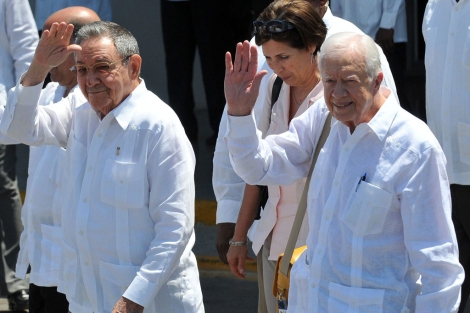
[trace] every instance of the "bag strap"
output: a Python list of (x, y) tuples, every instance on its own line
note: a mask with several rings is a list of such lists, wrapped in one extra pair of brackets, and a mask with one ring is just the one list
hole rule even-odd
[(269, 117), (269, 122), (271, 122), (271, 117), (274, 103), (278, 100), (281, 89), (283, 82), (282, 78), (278, 76), (277, 76), (273, 84), (273, 87), (271, 93), (271, 113)]
[(284, 254), (283, 260), (286, 260), (283, 262), (281, 262), (281, 266), (279, 271), (283, 274), (287, 276), (290, 262), (295, 248), (295, 245), (299, 235), (302, 223), (304, 219), (307, 206), (307, 197), (312, 173), (320, 151), (324, 145), (329, 134), (331, 125), (331, 113), (328, 113), (324, 126), (314, 153), (312, 161), (305, 185), (294, 221)]

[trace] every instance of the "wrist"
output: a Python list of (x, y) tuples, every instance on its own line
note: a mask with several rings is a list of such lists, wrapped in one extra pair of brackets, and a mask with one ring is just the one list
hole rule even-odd
[(230, 239), (229, 240), (229, 245), (232, 246), (240, 247), (247, 246), (249, 242), (249, 241), (246, 237), (246, 240), (237, 241), (233, 240), (233, 238), (232, 238)]

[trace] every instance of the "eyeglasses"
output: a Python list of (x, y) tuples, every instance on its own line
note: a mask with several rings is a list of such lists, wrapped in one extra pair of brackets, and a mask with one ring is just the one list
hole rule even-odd
[(254, 34), (259, 33), (261, 28), (264, 27), (268, 32), (273, 33), (280, 33), (295, 28), (293, 24), (289, 22), (281, 20), (273, 20), (265, 22), (258, 20), (257, 20), (253, 22), (254, 30)]
[(82, 64), (77, 64), (71, 67), (69, 71), (73, 71), (76, 70), (78, 76), (85, 76), (90, 70), (96, 73), (103, 74), (107, 74), (114, 70), (116, 66), (116, 64), (127, 59), (133, 55), (130, 55), (114, 62), (98, 62), (91, 66), (86, 66)]

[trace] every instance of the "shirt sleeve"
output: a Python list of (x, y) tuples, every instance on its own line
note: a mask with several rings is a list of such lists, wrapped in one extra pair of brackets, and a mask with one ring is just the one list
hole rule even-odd
[(231, 163), (236, 173), (248, 183), (253, 185), (257, 184), (264, 185), (289, 185), (301, 178), (306, 177), (309, 169), (312, 155), (326, 119), (327, 113), (326, 107), (312, 106), (307, 112), (292, 120), (288, 131), (278, 135), (271, 135), (262, 140), (261, 133), (256, 127), (256, 123), (253, 115), (241, 117), (229, 116), (229, 125), (225, 138), (230, 154)]
[[(451, 216), (451, 205), (450, 192), (445, 167), (445, 158), (443, 152), (431, 147), (424, 151), (420, 157), (412, 164), (407, 172), (412, 174), (404, 180), (401, 199), (401, 206), (404, 229), (404, 239), (411, 263), (421, 276), (422, 289), (420, 294), (416, 297), (416, 313), (433, 312), (457, 312), (460, 295), (460, 287), (464, 278), (464, 273), (459, 261), (459, 252)], [(432, 231), (422, 227), (424, 221), (428, 225), (433, 225)], [(418, 192), (418, 190), (427, 190), (427, 192)]]
[(404, 0), (383, 0), (382, 7), (382, 14), (380, 22), (380, 28), (389, 29), (391, 29), (395, 27), (396, 22), (398, 14), (400, 7), (405, 5), (405, 4)]
[(149, 144), (150, 151), (147, 160), (147, 174), (149, 178), (150, 195), (149, 200), (149, 212), (154, 224), (155, 236), (137, 275), (125, 292), (123, 296), (145, 307), (154, 299), (162, 286), (167, 283), (169, 278), (182, 263), (190, 265), (191, 249), (194, 243), (194, 206), (195, 192), (194, 181), (195, 157), (190, 142), (184, 134), (184, 130), (174, 112), (169, 112), (175, 117), (166, 119), (172, 121), (164, 125), (160, 136), (154, 136), (155, 140)]
[(10, 53), (13, 59), (15, 71), (15, 82), (27, 70), (33, 58), (36, 47), (38, 43), (38, 32), (32, 12), (28, 0), (7, 0), (5, 4), (6, 5), (5, 24), (6, 22), (7, 35), (10, 41)]
[(74, 97), (72, 93), (67, 97), (56, 103), (46, 106), (38, 106), (43, 83), (33, 86), (26, 87), (21, 85), (18, 80), (16, 87), (10, 91), (7, 101), (4, 114), (0, 124), (0, 129), (2, 134), (12, 139), (25, 144), (34, 146), (47, 144), (66, 147), (69, 132), (72, 118), (72, 109), (74, 106)]

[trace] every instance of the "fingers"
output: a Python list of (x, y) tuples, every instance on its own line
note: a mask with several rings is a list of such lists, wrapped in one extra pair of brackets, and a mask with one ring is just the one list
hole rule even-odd
[(250, 44), (248, 41), (244, 41), (242, 47), (243, 54), (242, 55), (241, 69), (239, 70), (242, 72), (248, 72), (249, 67), (250, 63)]
[(218, 224), (217, 225), (217, 230), (216, 249), (218, 253), (219, 257), (219, 258), (224, 264), (228, 264), (227, 258), (227, 254), (230, 246), (229, 245), (229, 239), (233, 237), (234, 233), (235, 223), (220, 223)]
[(236, 49), (235, 60), (233, 66), (233, 72), (240, 72), (241, 70), (243, 54), (243, 44), (239, 42), (240, 43), (237, 43)]
[(231, 56), (230, 52), (226, 52), (225, 57), (225, 65), (226, 71), (225, 75), (228, 76), (233, 72), (232, 56)]
[(245, 277), (244, 273), (245, 271), (245, 262), (247, 255), (247, 248), (246, 246), (240, 247), (236, 246), (238, 247), (232, 246), (229, 250), (227, 254), (227, 259), (230, 266), (230, 268), (233, 274), (238, 277), (244, 279)]

